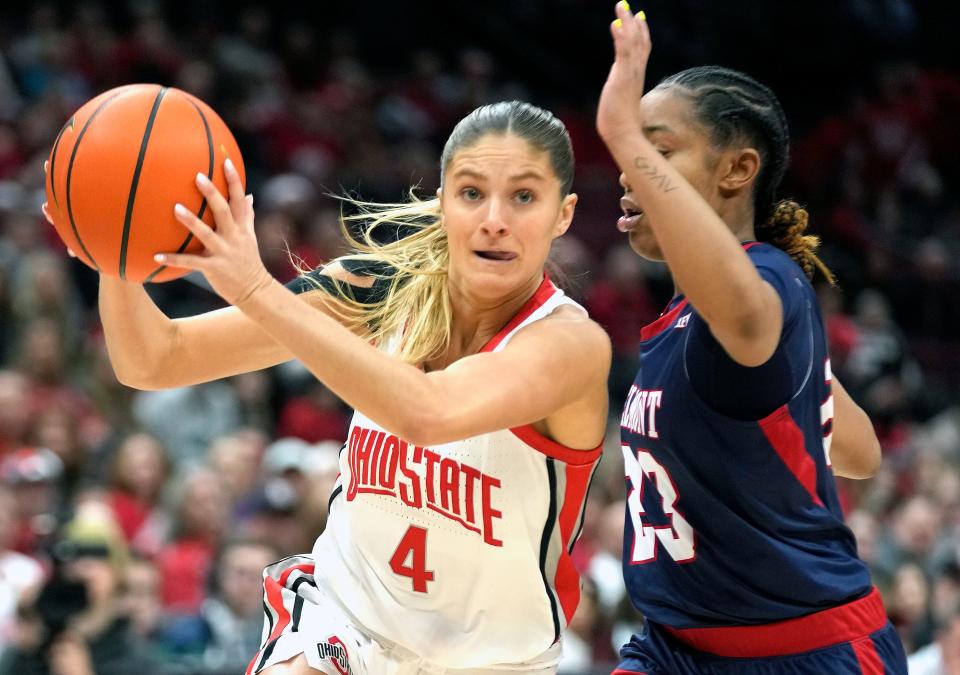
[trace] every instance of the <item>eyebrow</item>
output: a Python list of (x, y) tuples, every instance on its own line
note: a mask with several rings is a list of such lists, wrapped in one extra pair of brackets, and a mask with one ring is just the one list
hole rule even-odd
[(651, 125), (644, 125), (641, 130), (646, 134), (651, 134), (659, 132), (671, 133), (675, 133), (672, 128), (665, 124), (655, 124)]
[[(524, 180), (532, 179), (541, 181), (546, 180), (542, 173), (534, 170), (528, 170), (521, 173), (508, 176), (508, 180), (512, 182), (518, 182)], [(470, 177), (478, 179), (487, 179), (486, 175), (469, 168), (464, 167), (459, 169), (453, 173), (453, 177)]]

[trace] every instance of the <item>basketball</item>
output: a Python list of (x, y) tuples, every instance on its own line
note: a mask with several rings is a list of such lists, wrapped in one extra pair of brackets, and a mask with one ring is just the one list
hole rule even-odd
[(188, 270), (163, 266), (154, 261), (154, 254), (162, 252), (198, 253), (203, 248), (174, 216), (174, 205), (179, 202), (213, 227), (213, 217), (195, 184), (196, 173), (203, 172), (226, 195), (223, 161), (229, 156), (245, 184), (245, 173), (240, 151), (226, 124), (206, 103), (183, 91), (154, 84), (133, 84), (106, 91), (84, 104), (63, 126), (51, 147), (46, 183), (47, 208), (62, 241), (88, 266), (107, 275), (138, 282), (164, 282), (183, 276)]

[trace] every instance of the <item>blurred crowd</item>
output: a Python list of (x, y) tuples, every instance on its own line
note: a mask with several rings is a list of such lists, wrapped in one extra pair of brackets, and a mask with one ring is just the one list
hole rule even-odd
[[(244, 8), (229, 28), (207, 24), (186, 36), (173, 30), (159, 3), (133, 4), (125, 26), (117, 28), (108, 6), (89, 1), (64, 9), (55, 3), (36, 3), (0, 33), (0, 674), (241, 673), (261, 640), (261, 569), (272, 560), (309, 550), (322, 530), (350, 411), (296, 362), (187, 389), (138, 393), (116, 383), (96, 313), (97, 275), (69, 257), (41, 214), (44, 160), (61, 125), (85, 100), (110, 87), (132, 82), (158, 82), (185, 89), (210, 103), (232, 128), (244, 153), (250, 190), (256, 195), (258, 240), (268, 269), (284, 282), (297, 276), (291, 257), (310, 268), (343, 252), (335, 193), (344, 190), (369, 200), (399, 201), (412, 184), (429, 194), (437, 187), (439, 149), (454, 123), (477, 105), (506, 98), (546, 99), (572, 131), (580, 206), (572, 231), (557, 243), (554, 257), (569, 289), (610, 332), (615, 347), (609, 448), (593, 486), (575, 559), (585, 578), (583, 599), (568, 633), (561, 673), (609, 672), (617, 648), (642, 621), (625, 598), (620, 569), (624, 508), (617, 411), (635, 371), (640, 327), (655, 318), (673, 290), (664, 267), (639, 260), (613, 227), (618, 213), (617, 174), (592, 130), (592, 93), (546, 97), (517, 73), (508, 78), (493, 53), (465, 47), (453, 55), (410, 49), (398, 70), (382, 73), (363, 60), (355, 33), (325, 34), (307, 23), (282, 23), (267, 9)], [(840, 286), (819, 288), (831, 342), (833, 370), (874, 419), (886, 460), (870, 481), (839, 481), (847, 517), (912, 660), (911, 673), (960, 673), (960, 175), (960, 80), (956, 74), (900, 58), (874, 68), (875, 82), (823, 116), (807, 110), (805, 127), (795, 140), (789, 190), (808, 207)], [(222, 306), (200, 277), (151, 287), (150, 293), (168, 316), (185, 316)], [(875, 3), (896, 14), (910, 3)]]

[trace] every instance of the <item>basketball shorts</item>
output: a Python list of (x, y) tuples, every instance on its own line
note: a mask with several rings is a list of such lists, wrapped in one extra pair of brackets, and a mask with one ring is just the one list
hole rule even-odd
[(535, 664), (497, 667), (489, 669), (449, 669), (430, 662), (404, 647), (373, 635), (357, 622), (326, 587), (323, 578), (315, 578), (313, 557), (307, 556), (292, 556), (267, 567), (264, 572), (264, 608), (266, 616), (261, 647), (248, 666), (246, 675), (253, 675), (272, 665), (281, 663), (303, 653), (310, 667), (328, 675), (477, 675), (521, 672), (530, 675), (548, 675), (556, 672), (556, 666), (545, 668)]
[(675, 630), (649, 621), (643, 633), (635, 635), (621, 650), (621, 663), (612, 675), (907, 675), (906, 657), (899, 637), (887, 618), (878, 592), (874, 589), (869, 595), (845, 605), (795, 619), (756, 626), (688, 629)]

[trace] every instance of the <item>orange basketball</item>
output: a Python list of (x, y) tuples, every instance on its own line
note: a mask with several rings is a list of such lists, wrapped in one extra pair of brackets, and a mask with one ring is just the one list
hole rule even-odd
[(62, 240), (85, 264), (107, 275), (142, 282), (165, 282), (187, 274), (187, 270), (158, 265), (152, 257), (159, 252), (200, 252), (202, 246), (174, 216), (174, 205), (179, 202), (213, 226), (213, 217), (195, 184), (196, 173), (203, 172), (226, 195), (223, 161), (230, 157), (245, 183), (245, 172), (239, 148), (225, 123), (206, 103), (183, 91), (152, 84), (133, 84), (109, 90), (87, 102), (68, 120), (58, 135), (50, 152), (46, 186), (48, 211)]

